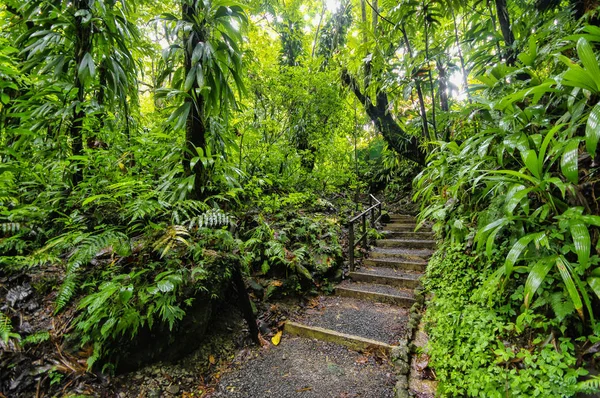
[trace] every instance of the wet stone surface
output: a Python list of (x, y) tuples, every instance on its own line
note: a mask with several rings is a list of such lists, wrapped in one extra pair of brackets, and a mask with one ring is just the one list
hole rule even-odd
[(404, 335), (408, 314), (407, 310), (396, 306), (349, 298), (333, 297), (321, 297), (315, 307), (307, 310), (304, 315), (298, 321), (307, 325), (321, 327), (342, 333), (354, 335), (393, 345)]
[(367, 283), (353, 282), (347, 280), (338, 285), (340, 287), (365, 291), (369, 292), (400, 296), (410, 298), (414, 296), (412, 289), (402, 289), (387, 285)]
[(252, 350), (250, 354), (236, 357), (234, 364), (237, 369), (223, 374), (218, 390), (213, 397), (237, 397), (242, 398), (257, 397), (270, 397), (285, 398), (289, 397), (324, 398), (383, 398), (394, 397), (393, 388), (396, 380), (393, 369), (389, 363), (372, 355), (359, 354), (337, 345), (313, 340), (284, 336), (279, 346)]

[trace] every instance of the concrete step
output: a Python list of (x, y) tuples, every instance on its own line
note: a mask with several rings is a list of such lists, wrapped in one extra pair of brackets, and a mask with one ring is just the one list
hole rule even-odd
[(402, 222), (412, 223), (416, 222), (416, 218), (414, 216), (404, 215), (390, 215), (390, 220), (393, 222), (403, 223)]
[[(416, 223), (387, 223), (389, 224), (385, 224), (384, 228), (386, 231), (399, 232), (417, 232), (415, 231), (416, 225)], [(431, 232), (431, 229), (426, 227), (421, 227), (418, 232)]]
[(410, 231), (385, 231), (385, 230), (381, 232), (385, 235), (386, 239), (407, 239), (426, 240), (430, 240), (434, 238), (433, 232), (426, 232), (420, 231), (416, 232)]
[(313, 300), (303, 313), (290, 320), (311, 327), (318, 327), (344, 334), (389, 344), (396, 344), (399, 339), (406, 337), (406, 330), (405, 326), (408, 320), (408, 312), (406, 308), (402, 308), (392, 304), (375, 302), (356, 298), (337, 296), (320, 296)]
[(420, 249), (435, 249), (437, 243), (433, 240), (424, 240), (402, 239), (382, 239), (376, 241), (376, 246), (381, 247), (397, 248)]
[(427, 261), (434, 251), (430, 249), (412, 249), (400, 248), (378, 247), (374, 247), (370, 253), (370, 259), (377, 259), (398, 260), (407, 261), (422, 262)]
[(360, 282), (377, 284), (393, 286), (399, 288), (415, 289), (419, 284), (419, 279), (422, 274), (418, 273), (410, 273), (398, 271), (392, 268), (378, 267), (361, 267), (360, 269), (349, 273), (349, 277), (354, 281)]
[(355, 282), (346, 280), (337, 286), (335, 290), (336, 295), (344, 297), (349, 297), (383, 303), (393, 304), (405, 308), (409, 308), (415, 301), (412, 289), (402, 289), (387, 285), (382, 285), (367, 283)]
[(392, 258), (370, 258), (364, 260), (363, 263), (366, 266), (386, 267), (400, 270), (409, 271), (415, 271), (424, 272), (427, 266), (427, 262), (423, 260), (419, 261), (411, 260), (407, 260)]
[(391, 352), (392, 346), (378, 341), (338, 332), (324, 328), (305, 325), (291, 321), (287, 321), (284, 327), (284, 332), (288, 334), (323, 341), (330, 342), (342, 345), (356, 351), (366, 351), (374, 348), (382, 351), (389, 355)]

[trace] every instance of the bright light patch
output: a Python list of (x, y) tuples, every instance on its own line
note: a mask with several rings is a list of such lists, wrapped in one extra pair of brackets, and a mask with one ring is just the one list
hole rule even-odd
[(326, 0), (326, 8), (331, 12), (335, 12), (339, 8), (340, 4), (339, 0)]
[(449, 76), (449, 80), (452, 85), (458, 88), (458, 90), (450, 89), (450, 95), (454, 98), (459, 101), (463, 101), (467, 99), (466, 91), (464, 85), (464, 79), (462, 71), (456, 70)]

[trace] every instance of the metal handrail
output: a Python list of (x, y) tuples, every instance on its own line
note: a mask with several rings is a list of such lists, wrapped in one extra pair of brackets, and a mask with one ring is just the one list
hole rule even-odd
[[(376, 197), (369, 193), (369, 207), (358, 215), (349, 220), (349, 239), (348, 256), (351, 271), (354, 271), (354, 248), (358, 243), (362, 242), (364, 248), (368, 247), (367, 215), (370, 215), (370, 227), (374, 228), (377, 222), (381, 219), (382, 211), (382, 203)], [(359, 239), (355, 241), (355, 235), (354, 224), (360, 220), (361, 221), (362, 227), (362, 234)], [(376, 209), (378, 214), (376, 218)]]

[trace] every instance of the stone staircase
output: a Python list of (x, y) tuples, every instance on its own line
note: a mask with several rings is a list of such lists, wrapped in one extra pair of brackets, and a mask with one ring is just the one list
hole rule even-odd
[(384, 229), (385, 238), (376, 241), (368, 259), (364, 260), (362, 266), (351, 271), (348, 279), (339, 284), (335, 289), (335, 297), (318, 297), (313, 308), (310, 308), (301, 316), (285, 324), (285, 333), (340, 344), (352, 349), (360, 351), (375, 349), (391, 354), (400, 341), (410, 339), (406, 334), (407, 330), (408, 310), (415, 301), (414, 290), (419, 284), (419, 279), (425, 270), (428, 259), (434, 251), (435, 243), (431, 230), (426, 228), (414, 233), (415, 220), (412, 216), (394, 215)]
[(385, 227), (385, 239), (377, 240), (367, 259), (363, 260), (362, 266), (349, 272), (349, 278), (338, 285), (333, 295), (318, 297), (310, 301), (301, 314), (285, 323), (284, 337), (278, 345), (240, 353), (243, 357), (235, 360), (235, 369), (221, 375), (217, 397), (239, 398), (262, 397), (318, 398), (324, 397), (407, 398), (411, 395), (425, 398), (434, 398), (436, 389), (428, 386), (429, 380), (423, 380), (417, 373), (419, 365), (416, 361), (412, 367), (409, 342), (419, 346), (419, 312), (423, 302), (423, 294), (415, 291), (434, 246), (432, 234), (429, 230), (414, 232), (415, 222), (412, 217), (394, 215)]

